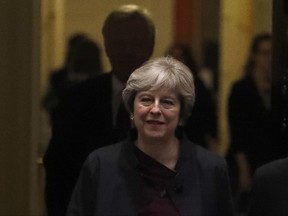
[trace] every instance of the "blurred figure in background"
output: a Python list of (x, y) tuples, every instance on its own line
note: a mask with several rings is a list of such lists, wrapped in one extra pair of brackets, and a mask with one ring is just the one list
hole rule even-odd
[(275, 156), (273, 152), (272, 139), (271, 105), (270, 101), (271, 81), (271, 67), (272, 39), (271, 35), (266, 32), (255, 37), (252, 42), (248, 59), (244, 72), (244, 76), (233, 84), (229, 97), (228, 114), (231, 141), (229, 151), (227, 157), (230, 167), (230, 173), (236, 201), (238, 205), (238, 211), (246, 213), (248, 201), (248, 195), (251, 185), (251, 177), (258, 167), (274, 159)]
[[(71, 36), (68, 41), (65, 63), (61, 69), (57, 70), (51, 74), (49, 88), (43, 99), (42, 104), (46, 110), (48, 112), (52, 129), (52, 137), (55, 130), (55, 126), (58, 125), (61, 120), (61, 116), (58, 115), (59, 106), (62, 106), (63, 100), (71, 90), (73, 88), (86, 80), (96, 76), (102, 73), (102, 68), (101, 53), (98, 44), (84, 34), (82, 33), (76, 33)], [(58, 164), (50, 164), (52, 160), (51, 159), (47, 165), (47, 158), (44, 158), (44, 165), (46, 169), (46, 181), (45, 198), (48, 215), (65, 215), (66, 206), (69, 200), (69, 191), (74, 188), (68, 182), (64, 185), (59, 181), (57, 171), (47, 170), (47, 166), (61, 166)], [(54, 144), (50, 141), (47, 149), (53, 148)], [(69, 177), (68, 173), (64, 172), (60, 174)], [(62, 166), (65, 166), (65, 160)], [(56, 155), (52, 155), (53, 158)]]
[(186, 121), (184, 129), (189, 139), (194, 142), (206, 148), (214, 151), (216, 146), (217, 138), (217, 117), (215, 101), (210, 92), (206, 87), (203, 82), (199, 77), (199, 69), (195, 61), (191, 48), (188, 44), (172, 44), (166, 52), (166, 55), (169, 55), (184, 63), (192, 71), (194, 76), (195, 82), (196, 99), (195, 106), (190, 117)]
[(52, 137), (44, 158), (44, 163), (46, 170), (46, 197), (50, 206), (52, 211), (48, 211), (49, 216), (64, 215), (73, 189), (79, 175), (80, 170), (85, 159), (94, 149), (110, 144), (126, 137), (130, 126), (130, 120), (129, 115), (122, 104), (121, 97), (121, 93), (130, 74), (147, 60), (149, 59), (153, 52), (155, 35), (155, 26), (149, 15), (147, 10), (136, 5), (124, 5), (109, 14), (104, 23), (102, 31), (106, 53), (110, 61), (112, 68), (111, 73), (105, 73), (80, 83), (71, 88), (59, 105), (55, 113), (57, 120), (52, 127)]
[(52, 73), (50, 76), (48, 89), (45, 96), (43, 97), (42, 104), (46, 111), (51, 115), (53, 111), (60, 102), (70, 88), (76, 84), (89, 78), (97, 75), (102, 72), (102, 65), (100, 47), (91, 39), (83, 33), (76, 33), (71, 35), (68, 41), (67, 45), (66, 56), (64, 64), (61, 68), (54, 71)]

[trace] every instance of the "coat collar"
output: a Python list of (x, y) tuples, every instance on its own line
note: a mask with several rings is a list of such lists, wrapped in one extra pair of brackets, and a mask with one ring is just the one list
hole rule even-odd
[[(169, 194), (179, 210), (181, 215), (191, 215), (191, 211), (195, 215), (201, 215), (201, 189), (197, 157), (197, 150), (196, 146), (192, 142), (188, 141), (186, 137), (182, 136), (180, 140), (180, 152), (176, 167), (177, 173), (176, 177), (170, 182), (171, 187), (167, 188)], [(134, 151), (134, 140), (130, 137), (122, 143), (122, 147), (119, 159), (119, 163), (127, 180), (133, 201), (133, 205), (136, 206), (135, 212), (136, 211), (138, 202), (140, 197), (141, 189), (139, 182), (141, 182), (141, 176), (137, 170), (139, 163)]]

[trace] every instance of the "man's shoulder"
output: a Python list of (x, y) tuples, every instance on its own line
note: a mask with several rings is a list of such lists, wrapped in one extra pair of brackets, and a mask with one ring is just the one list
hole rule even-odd
[(99, 75), (89, 79), (79, 84), (78, 87), (80, 89), (86, 89), (97, 88), (110, 87), (112, 77), (111, 73), (103, 73)]
[(240, 92), (240, 93), (244, 91), (244, 92), (249, 91), (251, 91), (251, 87), (253, 90), (255, 87), (255, 86), (254, 82), (252, 78), (248, 76), (245, 76), (241, 78), (233, 83), (232, 88), (232, 92)]
[(66, 68), (59, 68), (61, 69), (57, 69), (53, 71), (52, 71), (49, 80), (50, 78), (50, 82), (51, 86), (55, 87), (56, 85), (56, 88), (59, 84), (60, 85), (64, 82), (66, 82), (67, 78), (67, 72)]
[(78, 98), (78, 100), (89, 100), (93, 98), (97, 97), (97, 95), (101, 96), (104, 92), (104, 96), (105, 95), (109, 94), (109, 90), (111, 89), (111, 77), (112, 77), (110, 73), (104, 73), (97, 76), (77, 84), (78, 85), (73, 86), (69, 92), (68, 97), (68, 101), (71, 97), (73, 101), (74, 100)]

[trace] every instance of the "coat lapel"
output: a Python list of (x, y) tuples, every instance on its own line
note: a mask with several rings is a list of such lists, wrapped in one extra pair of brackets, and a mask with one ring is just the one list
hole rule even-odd
[[(180, 150), (180, 156), (177, 164), (178, 170), (177, 168), (178, 173), (174, 179), (170, 182), (168, 190), (171, 197), (175, 204), (178, 208), (180, 212), (180, 215), (187, 215), (196, 216), (201, 215), (202, 211), (201, 206), (202, 206), (201, 199), (201, 188), (199, 175), (199, 171), (197, 167), (196, 150), (194, 144), (188, 141), (184, 138), (181, 143)], [(124, 173), (125, 183), (130, 195), (131, 195), (127, 204), (127, 208), (131, 210), (131, 215), (136, 215), (136, 210), (140, 200), (141, 194), (141, 177), (137, 170), (138, 165), (139, 163), (135, 155), (132, 142), (127, 140), (123, 145), (119, 159), (119, 164)]]
[(141, 192), (141, 177), (137, 169), (139, 163), (135, 155), (132, 141), (129, 140), (131, 139), (127, 139), (123, 144), (120, 155), (119, 159), (119, 163), (120, 167), (123, 171), (123, 174), (125, 179), (125, 183), (124, 187), (126, 187), (128, 191), (129, 197), (127, 197), (128, 201), (127, 204), (127, 208), (130, 212), (131, 210), (131, 215), (136, 215), (136, 209), (137, 209), (140, 202)]
[(178, 207), (181, 215), (201, 215), (202, 210), (201, 207), (202, 206), (201, 201), (201, 191), (198, 167), (197, 168), (196, 150), (195, 145), (184, 138), (181, 143), (180, 150), (180, 156), (176, 168), (178, 173), (175, 178), (174, 182), (172, 183), (173, 187), (170, 192), (171, 196), (175, 203)]

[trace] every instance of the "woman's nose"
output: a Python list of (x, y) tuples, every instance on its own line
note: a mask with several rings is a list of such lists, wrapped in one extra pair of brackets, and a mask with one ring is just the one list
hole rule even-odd
[(160, 114), (161, 112), (160, 105), (156, 100), (152, 105), (150, 112), (153, 114)]

